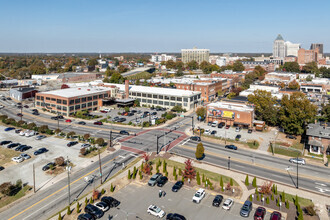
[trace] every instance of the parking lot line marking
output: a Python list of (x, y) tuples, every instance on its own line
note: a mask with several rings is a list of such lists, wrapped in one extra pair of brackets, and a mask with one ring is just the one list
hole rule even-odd
[[(63, 187), (55, 192), (44, 198), (32, 205), (22, 211), (18, 213), (12, 217), (7, 220), (11, 220), (15, 218), (28, 210), (42, 202), (58, 193), (63, 190), (67, 188), (67, 185)], [(99, 169), (99, 167), (95, 169), (86, 174), (85, 175), (70, 183), (70, 186), (78, 181), (94, 172)], [(118, 156), (114, 158), (107, 162), (103, 164), (103, 166), (111, 162), (117, 158)]]

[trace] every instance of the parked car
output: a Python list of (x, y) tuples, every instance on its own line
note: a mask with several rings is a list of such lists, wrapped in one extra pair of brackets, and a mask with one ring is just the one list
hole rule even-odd
[(72, 141), (68, 143), (67, 146), (68, 147), (74, 146), (75, 145), (79, 143), (76, 141)]
[(166, 216), (166, 220), (185, 220), (187, 219), (183, 216), (179, 214), (175, 213), (170, 213)]
[(157, 180), (157, 185), (158, 187), (162, 187), (163, 186), (167, 183), (168, 179), (166, 176), (163, 176)]
[(297, 139), (295, 136), (291, 135), (286, 135), (286, 138), (293, 139)]
[(252, 202), (248, 200), (247, 199), (241, 208), (240, 213), (240, 215), (243, 217), (249, 217), (249, 215), (252, 209)]
[(85, 144), (87, 143), (83, 144), (82, 143), (81, 148), (88, 148), (92, 146), (89, 144)]
[(23, 114), (19, 113), (17, 113), (18, 118), (19, 117), (23, 117)]
[(13, 161), (17, 163), (20, 163), (24, 161), (24, 158), (19, 156), (17, 157), (13, 157), (12, 160)]
[(191, 138), (190, 136), (190, 140), (197, 141), (201, 141), (200, 137), (196, 136), (192, 136)]
[(227, 124), (225, 127), (225, 129), (229, 129), (230, 127), (231, 126)]
[(238, 132), (240, 132), (241, 128), (240, 127), (236, 127), (235, 131)]
[(13, 127), (8, 127), (3, 130), (5, 131), (10, 131), (16, 129)]
[(1, 140), (0, 145), (6, 145), (12, 143), (12, 141), (6, 140), (2, 141)]
[(248, 133), (252, 133), (254, 131), (252, 129), (248, 129)]
[(225, 126), (225, 122), (221, 122), (218, 124), (218, 128), (223, 128)]
[(119, 201), (114, 198), (110, 196), (105, 196), (101, 198), (101, 201), (106, 203), (108, 204), (110, 208), (117, 207), (120, 203)]
[(196, 203), (200, 203), (201, 201), (205, 196), (205, 194), (206, 194), (204, 189), (200, 188), (194, 195), (192, 199), (192, 201)]
[(226, 210), (230, 210), (230, 209), (232, 206), (234, 202), (233, 199), (229, 198), (228, 198), (224, 201), (222, 208)]
[(217, 127), (218, 126), (218, 122), (214, 121), (216, 122), (212, 122), (211, 127)]
[(94, 125), (102, 125), (104, 124), (100, 121), (96, 121), (95, 123), (94, 121)]
[(110, 208), (108, 204), (104, 202), (98, 202), (94, 205), (104, 212), (108, 211)]
[(24, 105), (24, 108), (29, 108), (29, 106), (28, 105)]
[(130, 133), (125, 130), (121, 130), (120, 133), (122, 135), (130, 135), (128, 134)]
[(66, 119), (65, 122), (70, 123), (73, 121), (70, 119)]
[(161, 209), (158, 207), (154, 205), (150, 205), (147, 210), (147, 213), (153, 215), (157, 217), (162, 218), (164, 217), (166, 213)]
[(16, 128), (15, 133), (19, 134), (22, 130), (21, 129), (17, 129)]
[(4, 170), (5, 168), (2, 166), (0, 166), (0, 171)]
[(2, 105), (0, 105), (0, 109), (3, 109), (5, 107)]
[(174, 192), (178, 192), (179, 188), (180, 190), (184, 184), (182, 181), (178, 181), (173, 185), (172, 190)]
[(22, 152), (23, 152), (32, 148), (31, 146), (23, 146), (25, 147), (20, 147), (19, 151)]
[(237, 150), (237, 147), (234, 145), (225, 145), (225, 149), (226, 148), (234, 150)]
[(255, 212), (254, 216), (254, 220), (263, 220), (266, 213), (266, 209), (263, 207), (258, 207)]
[(50, 162), (41, 168), (43, 169), (41, 170), (45, 171), (51, 168), (52, 166), (52, 169), (55, 169), (56, 164), (54, 162)]
[(30, 132), (30, 130), (23, 130), (18, 134), (21, 136), (25, 136), (26, 133)]
[(235, 139), (238, 140), (240, 140), (241, 136), (239, 133), (238, 135), (236, 135)]
[(20, 157), (23, 157), (26, 161), (26, 159), (30, 159), (31, 157), (31, 156), (25, 153), (20, 154)]
[(54, 116), (50, 118), (53, 120), (58, 120), (58, 117)]
[(280, 212), (275, 211), (273, 212), (272, 213), (270, 217), (270, 220), (281, 220), (282, 216)]
[(76, 124), (85, 125), (87, 124), (83, 121), (80, 121)]
[(212, 123), (214, 122), (208, 122), (208, 126), (212, 126)]
[(223, 196), (221, 195), (216, 195), (212, 203), (213, 206), (218, 207), (219, 207), (223, 199)]
[(211, 135), (215, 135), (217, 132), (218, 131), (214, 130), (211, 132)]
[(12, 148), (16, 147), (20, 145), (19, 143), (12, 143), (8, 145), (7, 144), (7, 148)]
[(204, 132), (205, 135), (211, 135), (211, 130), (210, 129), (206, 129)]
[(304, 159), (302, 158), (290, 158), (289, 161), (291, 163), (293, 163), (301, 165), (305, 165), (306, 163)]
[(38, 112), (34, 111), (31, 113), (34, 115), (40, 115)]
[(46, 138), (48, 136), (43, 135), (39, 135), (34, 139), (39, 140)]
[(163, 174), (157, 173), (153, 175), (148, 182), (149, 187), (150, 186), (154, 186), (157, 182), (159, 178), (160, 179), (162, 176), (162, 175)]
[(34, 130), (30, 130), (30, 131), (25, 132), (25, 136), (28, 137), (34, 136), (36, 133)]
[(41, 148), (39, 149), (33, 153), (35, 154), (33, 155), (38, 155), (49, 151), (45, 148)]
[(77, 219), (78, 220), (95, 220), (94, 216), (90, 214), (86, 213), (82, 214), (80, 214)]
[(14, 149), (16, 150), (14, 151), (20, 151), (21, 148), (27, 147), (27, 145), (20, 145)]
[(84, 210), (85, 212), (94, 216), (97, 218), (101, 218), (103, 215), (104, 214), (102, 210), (101, 210), (97, 207), (91, 204), (88, 204), (85, 208)]

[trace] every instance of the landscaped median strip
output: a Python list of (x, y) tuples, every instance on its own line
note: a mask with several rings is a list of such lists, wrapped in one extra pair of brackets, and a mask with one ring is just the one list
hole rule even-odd
[[(287, 172), (281, 169), (277, 169), (276, 167), (271, 167), (263, 164), (253, 163), (249, 161), (242, 160), (235, 158), (231, 157), (231, 160), (236, 161), (242, 163), (248, 163), (255, 166), (260, 167), (282, 173), (286, 174)], [(321, 181), (328, 182), (330, 183), (330, 179), (326, 179), (313, 176), (309, 176), (304, 174), (299, 174), (299, 176), (308, 179), (312, 179)], [(227, 159), (228, 157), (224, 155), (210, 151), (205, 150), (205, 154), (207, 154), (222, 158)], [(195, 151), (196, 149), (196, 148), (184, 145), (179, 146), (181, 147), (190, 150)]]

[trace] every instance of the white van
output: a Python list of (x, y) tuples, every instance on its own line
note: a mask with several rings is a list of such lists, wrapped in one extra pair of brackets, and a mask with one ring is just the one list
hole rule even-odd
[(28, 130), (24, 130), (20, 131), (19, 135), (21, 136), (25, 136), (26, 133), (31, 132)]
[(31, 131), (25, 133), (26, 138), (27, 137), (30, 137), (35, 135), (35, 131), (31, 130)]
[(218, 126), (218, 122), (216, 121), (212, 123), (211, 126), (212, 127), (217, 127)]

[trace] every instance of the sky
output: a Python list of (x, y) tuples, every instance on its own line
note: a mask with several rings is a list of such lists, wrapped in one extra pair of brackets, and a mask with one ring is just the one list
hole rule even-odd
[(38, 53), (87, 52), (107, 53), (114, 52), (179, 52), (184, 48), (207, 48), (212, 53), (232, 52), (271, 53), (273, 42), (277, 35), (281, 34), (284, 39), (296, 43), (301, 43), (302, 48), (309, 49), (311, 43), (324, 43), (324, 52), (330, 52), (330, 0), (278, 0), (274, 1), (256, 0), (168, 0), (162, 1), (140, 0), (123, 0), (119, 1), (107, 0), (0, 0), (0, 52)]

